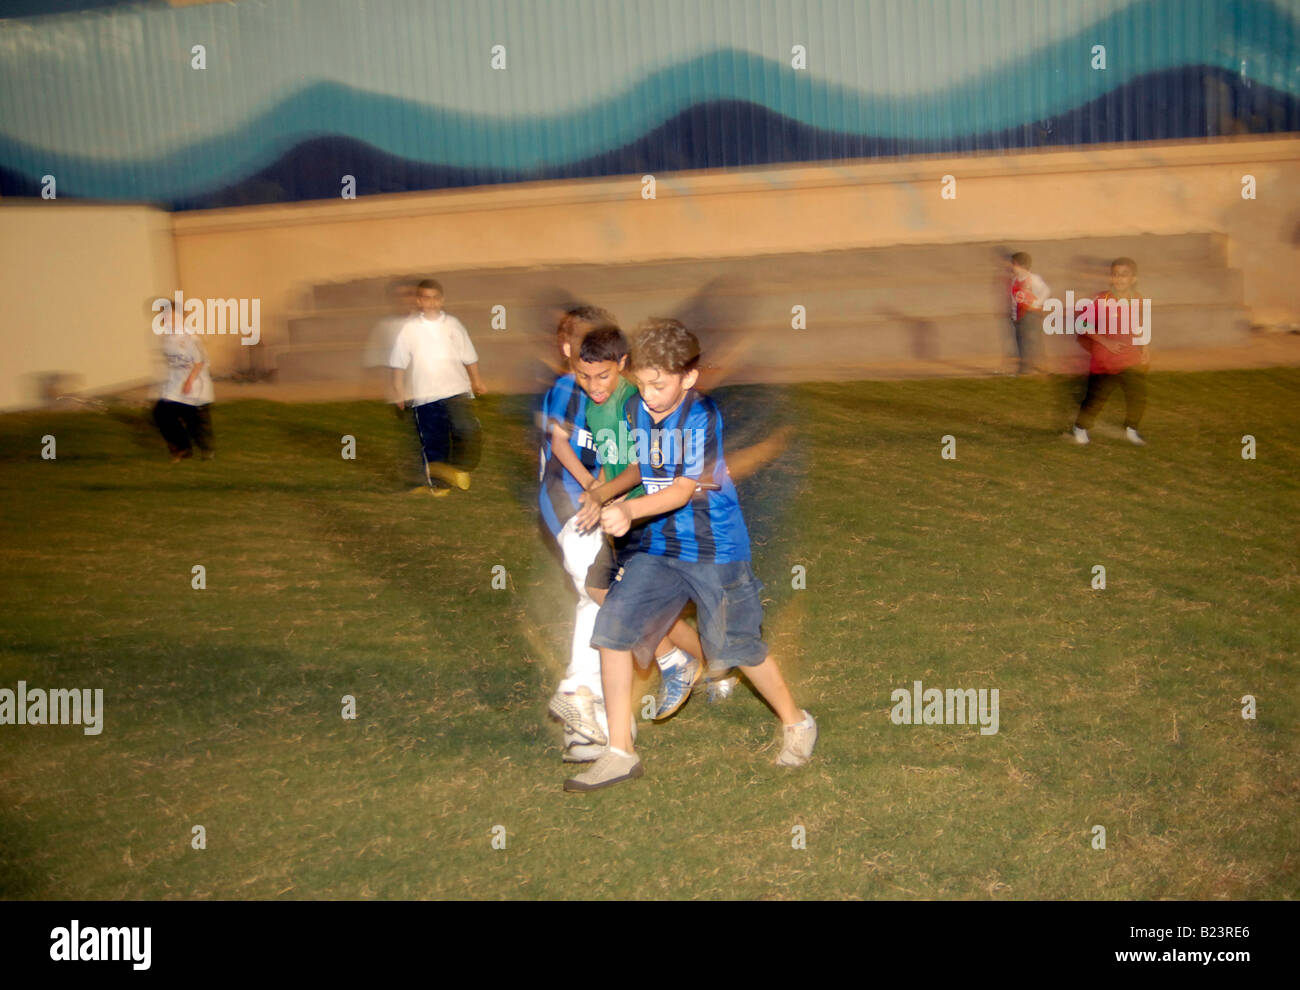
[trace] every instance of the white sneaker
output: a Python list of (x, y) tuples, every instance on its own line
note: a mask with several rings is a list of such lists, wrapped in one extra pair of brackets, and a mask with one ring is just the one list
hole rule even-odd
[(1130, 443), (1140, 446), (1145, 446), (1146, 442), (1134, 427), (1126, 427), (1126, 437)]
[(1072, 427), (1072, 432), (1075, 442), (1080, 445), (1086, 445), (1091, 441), (1087, 430), (1081, 428), (1076, 425)]
[(591, 742), (603, 746), (608, 744), (608, 737), (597, 713), (597, 702), (602, 702), (583, 684), (574, 692), (555, 692), (548, 706), (548, 712), (565, 723), (566, 727)]
[(818, 730), (814, 718), (805, 709), (803, 722), (783, 726), (784, 737), (782, 749), (776, 760), (777, 765), (791, 767), (801, 767), (809, 762), (818, 738)]

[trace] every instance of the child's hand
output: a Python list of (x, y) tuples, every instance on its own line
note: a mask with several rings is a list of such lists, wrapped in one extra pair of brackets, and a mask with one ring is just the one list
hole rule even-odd
[(614, 503), (605, 507), (601, 512), (600, 518), (602, 529), (611, 536), (618, 537), (625, 535), (631, 527), (631, 515), (626, 503)]
[(602, 503), (598, 497), (590, 490), (583, 492), (579, 498), (579, 510), (576, 515), (576, 526), (580, 532), (587, 532), (600, 524)]

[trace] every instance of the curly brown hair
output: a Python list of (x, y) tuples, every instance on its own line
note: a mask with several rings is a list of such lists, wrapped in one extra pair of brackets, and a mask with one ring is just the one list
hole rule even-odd
[(654, 318), (643, 323), (631, 343), (629, 366), (633, 369), (655, 369), (672, 374), (682, 375), (696, 369), (700, 358), (700, 346), (697, 337), (676, 319)]

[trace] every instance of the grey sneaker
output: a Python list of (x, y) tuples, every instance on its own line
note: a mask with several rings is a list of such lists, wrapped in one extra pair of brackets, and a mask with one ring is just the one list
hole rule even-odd
[(775, 762), (779, 765), (789, 767), (801, 767), (809, 762), (818, 738), (818, 731), (816, 723), (811, 714), (803, 710), (804, 722), (783, 726), (784, 736), (783, 747)]
[(566, 727), (591, 742), (603, 746), (608, 743), (608, 737), (600, 722), (597, 710), (597, 699), (587, 686), (579, 686), (575, 692), (570, 693), (557, 691), (548, 705), (548, 712), (565, 723)]
[(641, 777), (644, 772), (640, 758), (634, 753), (626, 757), (608, 750), (586, 771), (565, 781), (563, 787), (564, 791), (590, 791), (613, 785), (623, 781)]
[(686, 701), (702, 674), (703, 665), (700, 660), (682, 652), (686, 658), (684, 662), (662, 670), (654, 721), (666, 719), (677, 711)]
[(1072, 427), (1072, 434), (1076, 443), (1080, 445), (1086, 445), (1091, 441), (1087, 430), (1081, 428), (1076, 425)]
[(1139, 446), (1145, 446), (1146, 442), (1139, 433), (1136, 428), (1130, 427), (1126, 427), (1126, 437), (1130, 443)]

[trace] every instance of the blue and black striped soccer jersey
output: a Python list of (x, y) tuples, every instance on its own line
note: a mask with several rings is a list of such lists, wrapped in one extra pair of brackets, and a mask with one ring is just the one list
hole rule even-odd
[(633, 443), (633, 458), (639, 466), (645, 492), (650, 495), (671, 485), (678, 476), (719, 483), (720, 490), (697, 492), (690, 501), (676, 512), (655, 518), (629, 531), (629, 549), (695, 562), (726, 563), (751, 560), (750, 543), (735, 487), (726, 466), (723, 449), (723, 427), (721, 414), (712, 399), (690, 389), (677, 409), (658, 424), (654, 422), (639, 395), (630, 396), (626, 407)]
[(576, 513), (582, 486), (552, 453), (551, 426), (557, 422), (570, 434), (569, 443), (583, 465), (594, 475), (599, 472), (599, 463), (594, 443), (586, 422), (588, 400), (571, 373), (560, 377), (546, 394), (542, 408), (542, 440), (539, 502), (543, 520), (551, 534), (557, 537), (567, 521)]

